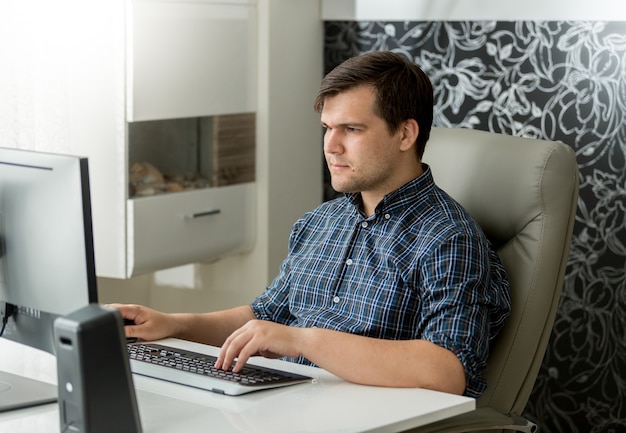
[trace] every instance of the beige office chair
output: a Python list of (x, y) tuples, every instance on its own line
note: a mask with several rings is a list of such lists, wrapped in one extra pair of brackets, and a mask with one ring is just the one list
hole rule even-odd
[(578, 170), (574, 152), (568, 145), (558, 142), (522, 138), (467, 129), (434, 128), (423, 159), (431, 167), (436, 183), (464, 206), (478, 222), (497, 248), (510, 279), (512, 310), (510, 318), (496, 341), (488, 361), (486, 376), (488, 388), (477, 402), (476, 411), (417, 429), (421, 433), (484, 431), (511, 431), (534, 432), (538, 427), (521, 416), (533, 387), (547, 346), (562, 288), (577, 204), (578, 190)]

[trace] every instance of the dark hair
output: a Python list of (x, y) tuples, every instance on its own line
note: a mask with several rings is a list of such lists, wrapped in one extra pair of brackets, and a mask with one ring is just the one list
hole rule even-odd
[(317, 112), (322, 112), (325, 97), (332, 96), (362, 85), (372, 85), (376, 95), (375, 106), (376, 114), (386, 122), (389, 132), (393, 135), (405, 120), (415, 119), (419, 126), (419, 134), (416, 140), (416, 147), (417, 155), (421, 159), (430, 134), (433, 118), (433, 88), (429, 78), (419, 67), (400, 54), (389, 51), (375, 51), (351, 58), (345, 61), (328, 73), (323, 79), (315, 101), (314, 107)]

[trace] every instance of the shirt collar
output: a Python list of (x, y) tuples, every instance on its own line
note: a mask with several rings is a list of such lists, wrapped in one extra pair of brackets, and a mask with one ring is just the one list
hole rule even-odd
[[(384, 196), (380, 203), (376, 206), (375, 213), (377, 215), (381, 213), (389, 213), (399, 209), (405, 208), (408, 204), (416, 202), (434, 187), (434, 181), (430, 167), (426, 164), (422, 162), (423, 173), (419, 176), (405, 184), (396, 190), (389, 193)], [(361, 193), (346, 193), (345, 195), (356, 208), (359, 212), (362, 208), (362, 204)]]

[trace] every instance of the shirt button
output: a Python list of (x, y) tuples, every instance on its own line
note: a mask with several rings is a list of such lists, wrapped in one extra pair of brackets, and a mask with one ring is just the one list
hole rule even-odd
[(340, 298), (339, 296), (335, 296), (333, 299), (334, 304), (335, 303), (339, 303), (340, 302)]
[(387, 214), (384, 215), (384, 217), (387, 221), (388, 220), (391, 218), (391, 215), (387, 213)]
[(368, 227), (368, 223), (365, 221), (361, 223), (362, 228), (366, 228)]
[(351, 259), (347, 259), (346, 262), (347, 265), (351, 265), (353, 264), (353, 260)]

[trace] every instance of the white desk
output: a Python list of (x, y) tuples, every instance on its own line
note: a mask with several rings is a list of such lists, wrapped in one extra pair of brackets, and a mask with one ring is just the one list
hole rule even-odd
[[(254, 358), (254, 364), (278, 367), (315, 377), (314, 383), (301, 384), (277, 390), (263, 391), (237, 397), (225, 396), (135, 375), (134, 379), (143, 433), (180, 433), (206, 431), (221, 433), (237, 432), (274, 433), (318, 432), (322, 433), (397, 432), (423, 425), (473, 410), (475, 406), (475, 399), (420, 389), (386, 388), (357, 385), (346, 382), (321, 369), (297, 365), (283, 361)], [(53, 356), (0, 338), (0, 370), (31, 377), (56, 384), (56, 362)], [(12, 412), (0, 413), (0, 433), (50, 433), (60, 431), (57, 403)], [(218, 348), (178, 340), (167, 339), (162, 343), (216, 355)]]

